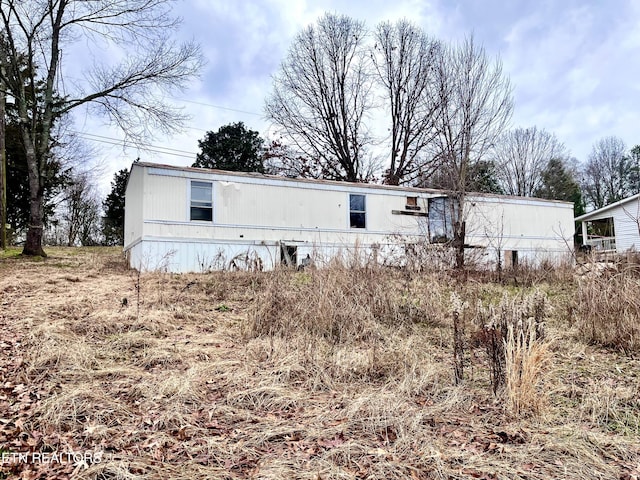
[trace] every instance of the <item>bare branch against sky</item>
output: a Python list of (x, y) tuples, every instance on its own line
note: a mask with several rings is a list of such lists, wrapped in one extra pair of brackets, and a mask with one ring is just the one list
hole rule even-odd
[(533, 196), (542, 183), (542, 173), (551, 159), (564, 159), (567, 155), (566, 149), (554, 134), (534, 126), (529, 128), (517, 128), (504, 133), (498, 140), (492, 151), (492, 158), (496, 164), (500, 186), (505, 193), (520, 196)]
[(482, 46), (477, 43), (473, 37), (468, 37), (462, 43), (449, 47), (443, 56), (438, 69), (440, 105), (436, 126), (437, 133), (433, 143), (433, 154), (446, 174), (449, 184), (444, 186), (449, 190), (452, 201), (451, 209), (454, 220), (454, 245), (457, 250), (456, 263), (458, 267), (464, 266), (465, 214), (465, 197), (470, 185), (469, 170), (472, 163), (481, 161), (506, 127), (511, 117), (513, 109), (512, 87), (508, 76), (504, 73), (499, 59), (491, 60)]
[[(177, 23), (172, 9), (174, 1), (166, 0), (0, 0), (0, 27), (2, 31), (2, 81), (15, 101), (19, 114), (22, 140), (26, 150), (31, 196), (30, 220), (24, 254), (42, 255), (43, 206), (42, 187), (46, 177), (52, 142), (52, 130), (57, 119), (84, 105), (91, 106), (121, 128), (126, 136), (134, 140), (141, 140), (156, 130), (167, 132), (179, 129), (186, 118), (180, 111), (164, 103), (161, 95), (181, 89), (196, 76), (202, 64), (199, 46), (192, 42), (177, 44), (172, 39)], [(106, 49), (116, 60), (90, 62), (86, 69), (79, 70), (84, 79), (65, 82), (66, 65), (74, 59), (64, 55), (65, 50), (79, 41)]]
[(309, 157), (321, 162), (325, 178), (353, 181), (361, 181), (370, 178), (373, 172), (368, 148), (371, 140), (364, 121), (365, 116), (372, 106), (370, 65), (363, 46), (366, 40), (366, 31), (363, 23), (342, 15), (326, 14), (317, 23), (304, 29), (296, 36), (282, 65), (273, 82), (273, 91), (266, 104), (266, 114), (297, 147)]
[(390, 132), (388, 143), (388, 169), (385, 175), (385, 183), (396, 185), (410, 182), (421, 176), (427, 176), (432, 172), (436, 165), (428, 155), (427, 148), (436, 133), (434, 122), (440, 104), (436, 89), (436, 67), (443, 48), (442, 43), (430, 37), (419, 27), (405, 20), (400, 20), (395, 23), (383, 22), (376, 29), (372, 54), (378, 82), (382, 88)]

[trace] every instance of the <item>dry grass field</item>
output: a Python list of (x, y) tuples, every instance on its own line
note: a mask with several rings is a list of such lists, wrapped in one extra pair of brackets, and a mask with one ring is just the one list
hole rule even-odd
[[(0, 454), (0, 478), (45, 479), (207, 479), (638, 479), (640, 473), (640, 275), (630, 267), (579, 278), (567, 270), (522, 272), (499, 283), (476, 273), (462, 281), (445, 272), (414, 273), (378, 268), (351, 268), (337, 264), (325, 269), (263, 273), (225, 272), (198, 275), (142, 274), (128, 270), (118, 249), (51, 249), (46, 260), (21, 258), (10, 251), (0, 259)], [(91, 453), (91, 458), (56, 460), (55, 453)], [(16, 455), (29, 452), (26, 462)]]

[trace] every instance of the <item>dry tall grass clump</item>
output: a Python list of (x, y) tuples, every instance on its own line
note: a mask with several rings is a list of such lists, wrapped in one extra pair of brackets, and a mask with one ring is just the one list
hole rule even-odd
[[(453, 362), (455, 383), (460, 384), (464, 378), (467, 365), (473, 368), (466, 350), (470, 347), (480, 347), (486, 351), (489, 378), (494, 395), (505, 394), (507, 410), (517, 416), (540, 413), (546, 401), (541, 387), (550, 357), (548, 345), (545, 341), (545, 319), (549, 312), (548, 298), (539, 290), (510, 297), (505, 291), (499, 304), (486, 304), (473, 297), (481, 292), (466, 289), (460, 294), (452, 293)], [(468, 333), (467, 317), (475, 315), (476, 331)], [(466, 294), (470, 301), (463, 302), (460, 296)]]
[(540, 341), (537, 335), (534, 320), (530, 318), (526, 324), (508, 325), (507, 338), (505, 345), (506, 396), (508, 408), (514, 415), (533, 414), (540, 413), (546, 402), (546, 397), (541, 388), (547, 366), (550, 359), (548, 344)]
[(286, 270), (278, 270), (268, 277), (249, 315), (248, 335), (252, 337), (266, 335), (290, 337), (300, 333), (305, 333), (324, 338), (335, 344), (379, 339), (381, 325), (394, 326), (409, 325), (420, 321), (433, 322), (441, 309), (442, 287), (437, 283), (417, 291), (413, 290), (411, 279), (402, 278), (401, 274), (393, 270), (375, 267), (350, 268), (339, 262), (334, 262), (324, 269), (312, 269), (297, 273)]
[(393, 269), (375, 267), (357, 268), (334, 262), (329, 267), (296, 272), (285, 270), (271, 272), (264, 280), (249, 311), (243, 334), (249, 341), (251, 358), (267, 358), (270, 363), (281, 364), (279, 371), (287, 371), (286, 375), (278, 375), (286, 383), (304, 386), (315, 391), (332, 390), (342, 385), (369, 383), (380, 385), (391, 381), (401, 392), (425, 392), (439, 382), (440, 374), (434, 372), (434, 360), (429, 345), (429, 337), (435, 342), (433, 326), (444, 323), (446, 284), (435, 279), (428, 283), (416, 275)]
[(580, 338), (588, 343), (597, 344), (630, 353), (640, 351), (640, 295), (640, 278), (632, 272), (622, 272), (608, 278), (603, 277), (587, 278), (581, 282), (569, 306), (570, 321), (576, 322)]

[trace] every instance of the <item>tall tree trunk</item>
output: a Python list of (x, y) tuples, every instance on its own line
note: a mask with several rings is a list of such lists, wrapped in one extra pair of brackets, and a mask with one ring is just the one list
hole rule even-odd
[(454, 246), (456, 253), (456, 269), (464, 269), (465, 263), (465, 253), (464, 249), (465, 239), (466, 222), (462, 221), (456, 223), (454, 229)]
[(465, 263), (465, 253), (464, 249), (466, 232), (466, 223), (464, 219), (464, 192), (456, 192), (453, 197), (452, 208), (452, 215), (454, 223), (453, 240), (453, 246), (455, 251), (456, 263), (456, 269), (460, 270), (464, 269)]
[(42, 247), (43, 231), (43, 219), (44, 207), (43, 190), (41, 187), (41, 183), (39, 163), (35, 151), (32, 147), (26, 149), (30, 195), (30, 202), (29, 223), (25, 245), (22, 254), (26, 255), (47, 257)]

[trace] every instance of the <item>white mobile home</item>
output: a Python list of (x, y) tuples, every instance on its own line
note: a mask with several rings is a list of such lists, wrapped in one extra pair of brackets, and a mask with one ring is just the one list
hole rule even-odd
[(574, 220), (581, 223), (583, 245), (596, 252), (624, 253), (631, 250), (640, 251), (640, 193), (632, 196), (578, 217)]
[[(260, 174), (231, 172), (136, 162), (132, 166), (126, 192), (124, 248), (132, 267), (144, 270), (163, 269), (174, 272), (205, 271), (217, 269), (272, 269), (278, 264), (300, 265), (310, 261), (321, 263), (337, 255), (364, 255), (380, 263), (400, 263), (418, 245), (442, 249), (442, 243), (451, 239), (452, 228), (446, 193), (437, 190), (290, 178)], [(467, 226), (466, 243), (470, 250), (486, 261), (495, 261), (499, 252), (507, 264), (520, 261), (556, 260), (567, 255), (574, 229), (572, 203), (493, 195), (473, 194), (468, 196), (465, 215)]]

